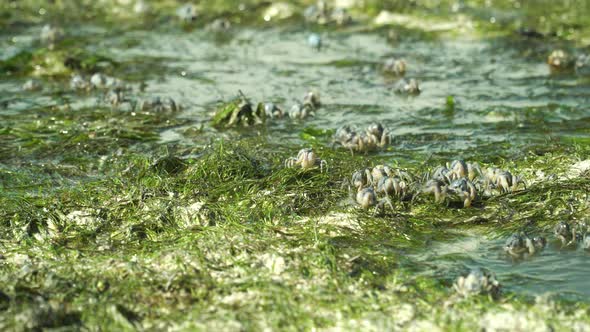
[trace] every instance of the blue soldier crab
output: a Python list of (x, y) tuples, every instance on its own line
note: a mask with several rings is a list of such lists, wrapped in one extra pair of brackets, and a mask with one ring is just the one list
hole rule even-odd
[(571, 69), (574, 64), (574, 62), (568, 53), (562, 50), (555, 50), (549, 55), (547, 59), (547, 63), (550, 67), (551, 71), (565, 71)]
[(404, 76), (406, 72), (407, 66), (406, 61), (402, 59), (388, 58), (383, 65), (383, 70), (385, 73), (389, 73), (393, 74), (397, 76)]
[(499, 169), (499, 168), (492, 167), (487, 169), (484, 174), (485, 181), (493, 186), (502, 193), (512, 192), (518, 189), (520, 183), (526, 188), (526, 184), (521, 176), (515, 176), (508, 171)]
[(531, 238), (522, 233), (513, 233), (507, 241), (504, 247), (505, 252), (512, 257), (517, 258), (521, 258), (530, 256), (542, 250), (546, 246), (546, 241), (544, 237), (538, 236)]
[(367, 127), (365, 131), (360, 133), (354, 130), (349, 126), (340, 127), (336, 132), (334, 136), (333, 143), (338, 144), (350, 150), (353, 155), (355, 151), (360, 152), (369, 152), (385, 146), (391, 143), (391, 136), (387, 130), (379, 123), (373, 123)]
[(271, 102), (270, 102), (263, 104), (265, 115), (269, 118), (282, 118), (284, 115), (284, 111), (275, 104)]
[(394, 91), (401, 94), (412, 95), (416, 95), (420, 94), (421, 90), (419, 86), (419, 84), (417, 80), (413, 79), (405, 80), (407, 79), (402, 79), (396, 83), (394, 87)]
[(587, 233), (588, 229), (586, 223), (579, 222), (573, 225), (565, 221), (561, 221), (555, 226), (554, 230), (554, 234), (556, 238), (560, 240), (562, 247), (566, 247), (580, 243), (583, 249), (590, 240), (588, 240), (589, 235)]
[(426, 194), (434, 194), (435, 203), (440, 203), (459, 200), (463, 203), (463, 207), (470, 207), (472, 203), (477, 197), (477, 189), (473, 183), (465, 178), (461, 178), (453, 181), (450, 184), (443, 179), (432, 178), (427, 181), (422, 188), (416, 195), (421, 193)]
[(393, 206), (390, 199), (386, 197), (379, 200), (378, 199), (374, 189), (371, 187), (367, 187), (359, 190), (356, 195), (356, 203), (363, 209), (367, 210), (371, 207), (375, 207), (374, 214), (378, 214), (376, 213), (384, 208), (385, 204), (389, 205), (392, 210), (394, 210)]
[(178, 110), (178, 107), (175, 101), (171, 97), (161, 98), (156, 96), (149, 99), (145, 99), (140, 101), (137, 106), (138, 110), (144, 112), (174, 112)]
[(467, 297), (475, 295), (489, 295), (495, 298), (500, 294), (501, 285), (496, 279), (495, 275), (487, 270), (478, 268), (473, 270), (466, 276), (460, 276), (453, 285), (453, 287), (460, 296)]
[(322, 172), (325, 166), (327, 169), (327, 162), (317, 156), (315, 152), (310, 148), (306, 148), (300, 150), (296, 158), (292, 157), (285, 159), (285, 167), (293, 167), (296, 165), (300, 165), (302, 169), (306, 170), (319, 166)]

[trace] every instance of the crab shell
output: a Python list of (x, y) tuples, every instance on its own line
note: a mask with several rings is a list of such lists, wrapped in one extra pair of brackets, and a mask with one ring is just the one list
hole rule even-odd
[(371, 187), (367, 187), (367, 188), (362, 189), (357, 193), (356, 197), (356, 201), (363, 209), (367, 209), (372, 206), (375, 206), (377, 203), (377, 198), (375, 192)]

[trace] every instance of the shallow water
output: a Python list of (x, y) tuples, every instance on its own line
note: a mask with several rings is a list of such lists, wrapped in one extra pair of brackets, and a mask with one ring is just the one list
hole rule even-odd
[[(310, 89), (320, 91), (324, 106), (313, 119), (306, 120), (303, 125), (331, 129), (347, 124), (363, 126), (375, 121), (382, 121), (396, 137), (398, 148), (433, 152), (440, 151), (469, 154), (483, 144), (502, 142), (517, 150), (526, 144), (543, 142), (550, 136), (587, 134), (579, 130), (580, 124), (588, 121), (588, 111), (583, 107), (590, 99), (590, 81), (575, 75), (551, 75), (543, 60), (547, 48), (532, 42), (515, 44), (507, 39), (446, 38), (418, 42), (413, 38), (403, 39), (392, 45), (379, 33), (322, 32), (326, 46), (318, 52), (307, 46), (306, 37), (311, 31), (273, 28), (265, 30), (246, 29), (232, 32), (223, 43), (217, 42), (210, 32), (196, 31), (184, 33), (172, 32), (130, 31), (101, 42), (101, 48), (88, 46), (89, 50), (100, 49), (119, 61), (132, 63), (146, 59), (160, 62), (164, 67), (140, 74), (147, 84), (144, 95), (171, 96), (185, 107), (184, 116), (203, 123), (208, 121), (215, 102), (233, 97), (241, 90), (254, 101), (274, 101), (287, 109)], [(389, 56), (405, 58), (409, 67), (406, 77), (418, 79), (423, 93), (415, 97), (397, 95), (391, 90), (395, 80), (380, 73), (380, 64)], [(46, 93), (19, 93), (22, 80), (2, 82), (1, 100), (16, 98), (23, 103), (12, 103), (10, 110), (25, 109), (29, 103), (48, 105)], [(455, 113), (445, 112), (446, 96), (454, 96), (456, 103)], [(281, 137), (297, 138), (298, 131), (281, 131)]]
[[(308, 126), (331, 130), (347, 124), (363, 127), (374, 121), (382, 122), (395, 136), (394, 150), (381, 154), (394, 156), (405, 151), (416, 151), (426, 155), (439, 152), (457, 156), (496, 156), (517, 152), (532, 144), (545, 143), (551, 137), (589, 137), (590, 111), (586, 106), (590, 101), (590, 79), (571, 74), (552, 75), (544, 61), (548, 48), (541, 42), (514, 40), (507, 38), (443, 37), (430, 40), (418, 40), (411, 35), (391, 45), (381, 32), (327, 31), (321, 33), (325, 46), (319, 51), (312, 50), (305, 42), (310, 31), (301, 28), (235, 29), (220, 37), (204, 31), (130, 31), (105, 39), (96, 37), (105, 31), (89, 28), (78, 37), (101, 42), (86, 45), (87, 51), (99, 51), (127, 64), (149, 59), (162, 65), (150, 71), (134, 73), (133, 87), (139, 97), (155, 95), (172, 97), (185, 108), (179, 117), (191, 120), (190, 124), (161, 131), (161, 143), (179, 142), (190, 146), (194, 139), (183, 134), (187, 128), (204, 125), (206, 135), (216, 135), (207, 124), (217, 102), (231, 98), (240, 90), (254, 101), (273, 101), (287, 109), (310, 89), (319, 90), (324, 105), (313, 118), (293, 123), (286, 118), (270, 125), (269, 133), (277, 140), (287, 140), (304, 144), (299, 131)], [(527, 260), (516, 263), (502, 254), (503, 240), (467, 236), (457, 242), (434, 244), (427, 252), (415, 256), (421, 273), (442, 278), (454, 277), (468, 268), (481, 266), (492, 270), (507, 290), (531, 295), (550, 292), (586, 300), (590, 294), (590, 254), (579, 250), (560, 250), (554, 246)], [(17, 114), (38, 106), (59, 105), (62, 101), (54, 93), (65, 90), (73, 109), (102, 104), (100, 92), (77, 94), (67, 91), (67, 80), (43, 81), (48, 88), (42, 92), (20, 92), (24, 78), (4, 78), (0, 83), (0, 100), (8, 104), (0, 109), (0, 117)], [(409, 68), (406, 77), (419, 79), (422, 92), (419, 96), (401, 96), (392, 91), (394, 80), (381, 74), (380, 65), (389, 56), (405, 58)], [(39, 30), (31, 28), (14, 42), (10, 33), (0, 36), (0, 45), (6, 45), (0, 59), (5, 59), (34, 46), (36, 41), (29, 35)], [(452, 95), (457, 103), (454, 112), (445, 112), (445, 100)], [(136, 91), (139, 80), (148, 83), (144, 92)]]
[(590, 272), (590, 251), (585, 251), (574, 246), (563, 248), (560, 242), (550, 240), (546, 248), (541, 252), (530, 257), (519, 259), (515, 259), (504, 253), (503, 247), (505, 243), (504, 238), (495, 238), (471, 233), (461, 235), (460, 239), (451, 243), (434, 243), (423, 252), (413, 256), (418, 262), (420, 274), (435, 276), (452, 282), (456, 276), (461, 275), (474, 268), (485, 268), (494, 272), (504, 289), (513, 292), (534, 296), (544, 294), (558, 295), (568, 299), (586, 301), (590, 295), (590, 283), (588, 279)]

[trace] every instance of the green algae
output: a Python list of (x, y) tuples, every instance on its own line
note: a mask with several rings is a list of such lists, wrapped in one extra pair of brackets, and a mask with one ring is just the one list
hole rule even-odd
[[(582, 329), (590, 324), (588, 301), (526, 296), (511, 290), (510, 284), (497, 302), (484, 296), (458, 300), (451, 288), (458, 269), (440, 277), (416, 274), (420, 264), (409, 254), (432, 250), (432, 243), (456, 241), (455, 231), (476, 229), (492, 237), (501, 238), (519, 230), (550, 234), (556, 221), (586, 219), (590, 181), (586, 173), (571, 175), (571, 164), (587, 159), (590, 151), (583, 121), (569, 127), (555, 113), (578, 110), (564, 105), (518, 108), (518, 120), (500, 122), (492, 128), (510, 135), (520, 123), (524, 132), (561, 128), (565, 133), (542, 141), (493, 143), (480, 138), (473, 149), (433, 149), (427, 144), (452, 141), (452, 133), (424, 133), (397, 135), (392, 146), (376, 154), (355, 155), (330, 148), (334, 127), (321, 122), (303, 123), (256, 121), (238, 131), (203, 128), (210, 118), (197, 119), (155, 112), (140, 112), (103, 105), (81, 107), (72, 102), (79, 98), (99, 96), (98, 92), (72, 94), (59, 90), (64, 99), (14, 112), (10, 103), (0, 113), (0, 327), (7, 330), (72, 329), (79, 330), (302, 330), (340, 328), (350, 330), (424, 329), (465, 330), (501, 328), (501, 322), (528, 329)], [(436, 204), (425, 196), (410, 202), (395, 202), (395, 209), (375, 216), (352, 203), (345, 181), (355, 170), (386, 163), (407, 169), (419, 177), (458, 155), (486, 166), (498, 166), (522, 174), (530, 184), (524, 190), (477, 201), (472, 209)], [(75, 22), (89, 21), (101, 25), (116, 24), (121, 31), (151, 27), (156, 33), (177, 28), (189, 34), (218, 17), (228, 17), (234, 25), (259, 27), (265, 2), (245, 1), (248, 10), (239, 9), (235, 1), (202, 2), (203, 20), (185, 26), (173, 19), (176, 1), (153, 2), (154, 12), (139, 20), (122, 11), (112, 11), (113, 2), (61, 1), (20, 1), (0, 4), (0, 22), (20, 28), (65, 17)], [(119, 59), (113, 54), (81, 45), (96, 37), (68, 40), (52, 49), (41, 46), (2, 60), (1, 70), (23, 77), (35, 72), (59, 85), (74, 71), (90, 74), (97, 70), (136, 82), (162, 77), (167, 85), (180, 69), (168, 65), (172, 58), (143, 56)], [(524, 16), (499, 28), (505, 13), (513, 11), (514, 1), (494, 1), (493, 10), (483, 9), (481, 1), (468, 1), (462, 12), (476, 21), (480, 34), (509, 35), (507, 44), (524, 27), (539, 30), (549, 41), (587, 45), (582, 15), (554, 2), (517, 12)], [(443, 21), (452, 15), (450, 1), (369, 1), (351, 11), (364, 14), (357, 33), (386, 33), (386, 28), (364, 25), (382, 10)], [(419, 125), (443, 126), (468, 113), (469, 105), (461, 104), (462, 96), (445, 94), (431, 114), (417, 114)], [(284, 168), (284, 161), (309, 145), (328, 163), (327, 171)], [(375, 64), (371, 60), (342, 58), (312, 66), (316, 70), (353, 70)], [(364, 114), (382, 115), (384, 109), (371, 105), (333, 105), (325, 104), (327, 114), (343, 107)], [(400, 29), (402, 38), (436, 41), (439, 33), (415, 29)], [(213, 119), (213, 126), (222, 129), (230, 123), (237, 104), (232, 102)], [(189, 141), (162, 142), (162, 132), (179, 128), (191, 134)], [(324, 32), (355, 33), (354, 28), (330, 26), (318, 28)], [(214, 86), (219, 82), (195, 71), (187, 73)], [(543, 55), (533, 54), (527, 60), (544, 62)], [(539, 11), (554, 11), (541, 22)], [(296, 83), (298, 70), (286, 69)], [(296, 17), (276, 25), (297, 23)], [(39, 18), (41, 4), (47, 16)], [(308, 2), (295, 2), (298, 9)], [(498, 21), (489, 22), (491, 12)], [(426, 144), (424, 151), (413, 147)]]
[(266, 118), (266, 114), (264, 110), (264, 106), (260, 102), (255, 108), (242, 93), (241, 96), (236, 99), (225, 104), (219, 107), (211, 120), (211, 126), (219, 128), (227, 128), (240, 126), (245, 127), (256, 125), (264, 124)]

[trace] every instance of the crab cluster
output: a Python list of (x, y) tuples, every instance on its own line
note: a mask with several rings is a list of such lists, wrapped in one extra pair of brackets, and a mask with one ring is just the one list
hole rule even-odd
[(268, 119), (280, 119), (287, 116), (293, 119), (303, 119), (315, 115), (315, 112), (321, 105), (319, 94), (315, 91), (311, 91), (306, 94), (301, 102), (296, 102), (287, 113), (277, 104), (270, 102), (253, 105), (245, 95), (240, 90), (240, 95), (235, 99), (223, 105), (216, 112), (212, 120), (213, 126), (218, 127), (231, 127), (240, 125), (245, 126), (264, 123)]
[(315, 5), (312, 5), (306, 8), (303, 15), (307, 21), (319, 24), (329, 24), (344, 25), (349, 23), (353, 20), (349, 13), (345, 9), (340, 7), (330, 8), (327, 2), (323, 0), (319, 0)]
[(79, 90), (102, 89), (128, 89), (129, 87), (123, 82), (119, 79), (113, 77), (107, 76), (101, 73), (95, 73), (88, 79), (78, 74), (73, 75), (70, 80), (70, 88), (73, 90)]
[(137, 108), (139, 111), (148, 112), (176, 112), (179, 108), (176, 102), (170, 97), (162, 98), (156, 96), (149, 99), (144, 99), (138, 102)]
[(339, 145), (351, 151), (352, 155), (355, 152), (369, 152), (385, 146), (391, 143), (391, 136), (381, 123), (373, 123), (364, 130), (359, 132), (349, 126), (345, 126), (338, 128), (333, 138), (334, 145)]
[(270, 102), (263, 104), (264, 113), (267, 117), (271, 119), (278, 118), (282, 118), (287, 115), (292, 119), (304, 119), (310, 116), (314, 116), (316, 111), (321, 105), (319, 93), (314, 91), (309, 91), (304, 97), (302, 102), (297, 101), (289, 110), (285, 115), (285, 113), (282, 108), (275, 104)]
[(293, 168), (291, 167), (300, 166), (304, 170), (315, 168), (319, 166), (322, 173), (325, 167), (327, 170), (327, 162), (324, 160), (318, 157), (316, 153), (310, 148), (304, 148), (299, 151), (297, 157), (291, 157), (286, 159), (284, 163), (286, 167)]
[(379, 165), (372, 168), (367, 168), (354, 172), (349, 182), (349, 192), (352, 192), (352, 188), (356, 188), (356, 193), (354, 196), (355, 201), (361, 208), (366, 209), (374, 207), (376, 212), (383, 209), (386, 204), (393, 210), (393, 205), (390, 198), (395, 198), (399, 200), (407, 199), (410, 195), (410, 189), (414, 182), (414, 178), (411, 174), (404, 170), (398, 169), (383, 165)]
[(478, 196), (491, 196), (496, 192), (503, 193), (512, 192), (518, 189), (520, 184), (525, 184), (521, 177), (512, 175), (509, 171), (500, 169), (495, 167), (490, 167), (482, 170), (477, 163), (469, 163), (462, 160), (454, 160), (452, 163), (437, 167), (432, 173), (426, 176), (427, 179), (420, 192), (423, 194), (433, 194), (437, 203), (456, 201), (462, 201), (464, 207), (469, 207), (476, 200)]
[(506, 242), (504, 247), (504, 251), (510, 256), (517, 259), (529, 257), (543, 250), (546, 245), (546, 239), (541, 236), (528, 237), (525, 233), (515, 233), (510, 236)]
[[(520, 184), (524, 183), (520, 177), (513, 176), (510, 172), (493, 167), (483, 169), (476, 163), (469, 163), (462, 160), (456, 160), (436, 168), (431, 172), (425, 174), (419, 178), (412, 175), (407, 171), (381, 165), (356, 171), (348, 181), (349, 189), (355, 187), (359, 196), (362, 191), (363, 195), (382, 194), (387, 198), (396, 198), (400, 200), (410, 200), (414, 202), (417, 197), (434, 196), (435, 203), (460, 203), (464, 207), (470, 207), (474, 201), (481, 197), (487, 198), (494, 195), (517, 190)], [(361, 202), (360, 195), (356, 202), (366, 208), (380, 203), (387, 203), (376, 199)], [(370, 190), (364, 190), (369, 187), (373, 188)]]
[(298, 102), (292, 106), (288, 113), (289, 117), (293, 119), (305, 119), (306, 117), (315, 115), (315, 112), (321, 105), (319, 93), (313, 91), (309, 91), (305, 96), (302, 103)]
[(458, 294), (463, 297), (467, 297), (475, 295), (489, 295), (495, 298), (499, 296), (501, 288), (500, 284), (493, 273), (484, 269), (478, 269), (480, 268), (472, 270), (467, 276), (460, 276), (453, 285), (453, 287)]
[(464, 207), (469, 207), (478, 195), (478, 191), (474, 181), (477, 176), (482, 173), (479, 165), (472, 163), (468, 163), (462, 160), (454, 160), (452, 163), (437, 167), (431, 174), (427, 175), (427, 179), (419, 193), (424, 194), (433, 194), (436, 203), (441, 203), (447, 201), (462, 201)]
[(561, 221), (555, 226), (554, 230), (554, 234), (556, 238), (560, 241), (563, 247), (566, 247), (579, 245), (582, 249), (586, 250), (590, 250), (590, 233), (588, 227), (585, 223), (579, 222), (573, 225), (565, 221)]
[(385, 60), (382, 65), (381, 68), (382, 73), (387, 77), (391, 79), (392, 78), (394, 83), (392, 87), (393, 92), (403, 95), (419, 95), (421, 91), (418, 80), (414, 78), (404, 78), (407, 70), (407, 62), (403, 59), (399, 59), (394, 57), (390, 57)]

